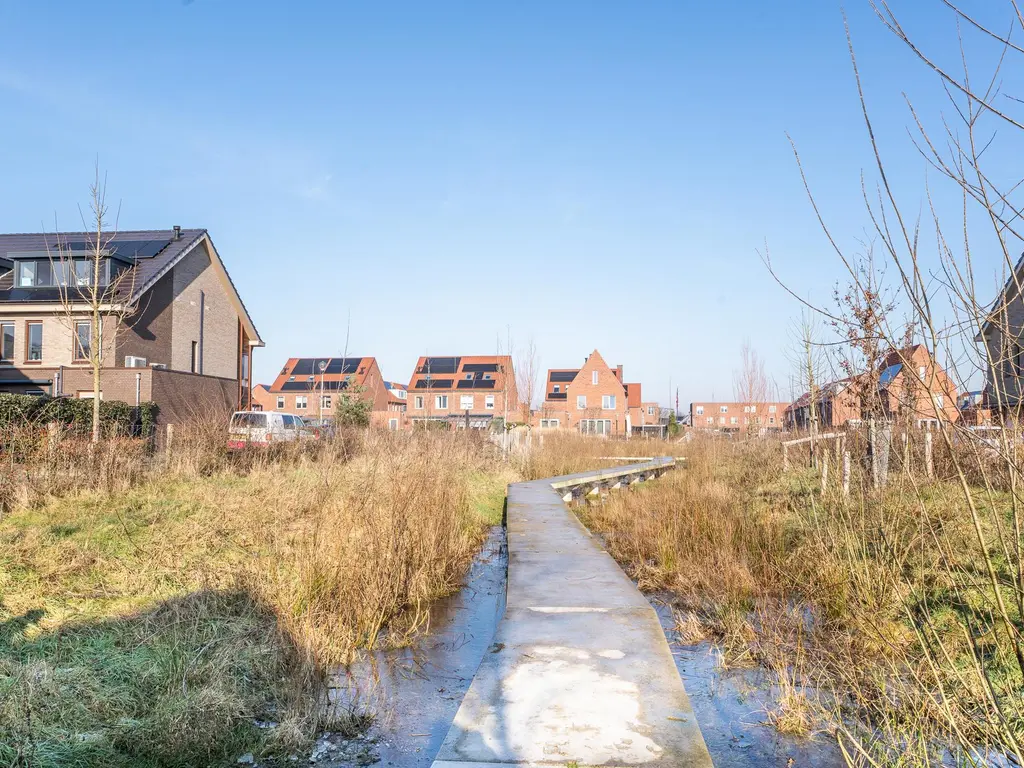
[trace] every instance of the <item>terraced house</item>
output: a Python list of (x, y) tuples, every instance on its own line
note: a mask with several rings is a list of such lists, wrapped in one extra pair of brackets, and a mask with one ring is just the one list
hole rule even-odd
[[(253, 349), (264, 345), (206, 229), (131, 230), (103, 237), (100, 252), (100, 289), (108, 287), (98, 339), (94, 337), (84, 286), (92, 286), (95, 233), (0, 235), (0, 392), (117, 400), (133, 404), (151, 400), (159, 405), (161, 422), (176, 423), (196, 415), (222, 417), (232, 410), (250, 405), (249, 374)], [(102, 364), (100, 393), (94, 392), (90, 359), (98, 347)]]
[(357, 399), (370, 402), (371, 425), (401, 429), (403, 418), (401, 409), (393, 406), (393, 398), (375, 357), (324, 357), (297, 357), (288, 359), (273, 383), (269, 386), (259, 385), (253, 392), (254, 401), (264, 410), (272, 410), (319, 420), (331, 419), (335, 415), (339, 396), (348, 394)]
[(506, 355), (479, 355), (452, 357), (423, 356), (419, 358), (407, 390), (406, 413), (412, 426), (445, 425), (454, 428), (489, 429), (513, 420), (520, 411), (512, 358)]
[(627, 435), (631, 430), (627, 390), (622, 380), (623, 370), (621, 365), (611, 369), (596, 349), (585, 359), (583, 367), (576, 369), (550, 369), (547, 375), (544, 401), (534, 420), (536, 425), (543, 429), (575, 429), (586, 434), (611, 435)]

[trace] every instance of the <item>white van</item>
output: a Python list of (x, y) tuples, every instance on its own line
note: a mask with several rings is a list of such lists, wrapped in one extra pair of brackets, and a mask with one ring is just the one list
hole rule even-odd
[(229, 428), (228, 449), (240, 449), (249, 445), (264, 446), (279, 442), (288, 442), (300, 439), (303, 423), (301, 418), (293, 415), (274, 411), (238, 411), (232, 415)]

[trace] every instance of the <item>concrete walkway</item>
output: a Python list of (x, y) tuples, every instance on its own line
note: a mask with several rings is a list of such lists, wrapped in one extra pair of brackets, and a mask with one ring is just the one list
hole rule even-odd
[(672, 460), (657, 460), (640, 464), (509, 486), (507, 525), (509, 555), (507, 605), (494, 642), (478, 670), (433, 765), (437, 768), (481, 768), (505, 765), (550, 766), (708, 766), (712, 764), (656, 614), (629, 579), (563, 503), (562, 496), (574, 489), (588, 491), (597, 481), (607, 486), (665, 470)]

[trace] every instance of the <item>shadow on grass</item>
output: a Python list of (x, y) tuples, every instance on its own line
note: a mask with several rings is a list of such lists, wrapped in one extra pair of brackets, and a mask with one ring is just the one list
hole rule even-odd
[[(0, 605), (0, 766), (188, 766), (233, 763), (241, 753), (269, 754), (300, 745), (317, 699), (298, 687), (299, 654), (290, 639), (282, 635), (272, 613), (246, 590), (205, 590), (160, 603), (146, 612), (109, 620), (69, 623), (52, 631), (39, 624), (46, 614), (39, 608), (14, 616)], [(277, 728), (259, 728), (256, 721), (281, 722)]]

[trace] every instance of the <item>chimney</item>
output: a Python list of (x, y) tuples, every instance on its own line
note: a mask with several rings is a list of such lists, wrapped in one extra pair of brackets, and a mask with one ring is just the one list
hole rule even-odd
[(173, 239), (178, 241), (181, 237), (181, 229), (180, 225), (173, 225)]

